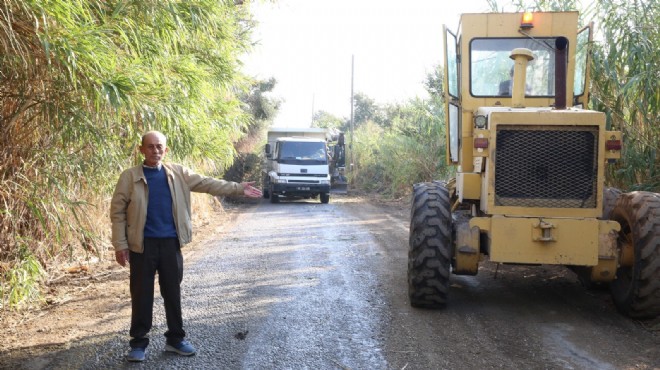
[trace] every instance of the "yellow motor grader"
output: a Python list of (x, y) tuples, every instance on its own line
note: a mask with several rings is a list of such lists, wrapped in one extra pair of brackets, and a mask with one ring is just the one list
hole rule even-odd
[(444, 85), (447, 125), (446, 140), (448, 164), (456, 166), (456, 177), (446, 182), (437, 181), (415, 184), (413, 189), (409, 244), (408, 277), (410, 303), (416, 307), (444, 308), (448, 299), (450, 274), (476, 275), (480, 262), (487, 258), (494, 263), (540, 265), (565, 265), (573, 269), (583, 282), (609, 284), (614, 302), (619, 310), (630, 317), (647, 318), (660, 315), (660, 194), (645, 192), (624, 193), (604, 186), (606, 164), (621, 157), (622, 133), (608, 128), (605, 114), (586, 109), (589, 97), (589, 46), (592, 39), (592, 25), (578, 30), (578, 12), (516, 13), (462, 14), (457, 34), (445, 29), (445, 68)]

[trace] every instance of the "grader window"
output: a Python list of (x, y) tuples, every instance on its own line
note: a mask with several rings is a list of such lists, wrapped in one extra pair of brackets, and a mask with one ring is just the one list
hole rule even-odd
[(589, 41), (590, 33), (590, 28), (586, 28), (577, 34), (577, 42), (576, 63), (574, 82), (574, 95), (579, 96), (583, 95), (585, 91), (586, 81), (586, 75)]
[(471, 95), (478, 97), (511, 96), (511, 87), (513, 60), (509, 57), (513, 49), (520, 48), (526, 48), (531, 50), (534, 56), (534, 60), (530, 62), (527, 68), (527, 80), (526, 95), (530, 97), (549, 97), (554, 96), (555, 56), (553, 47), (555, 38), (537, 38), (533, 39), (525, 38), (478, 38), (470, 41), (470, 87)]

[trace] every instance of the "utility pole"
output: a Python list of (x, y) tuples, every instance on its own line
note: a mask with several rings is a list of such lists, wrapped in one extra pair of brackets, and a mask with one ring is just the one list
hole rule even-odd
[(351, 129), (350, 138), (350, 165), (349, 169), (351, 173), (353, 172), (354, 160), (353, 148), (354, 146), (354, 55), (352, 55), (351, 64), (351, 86), (350, 109), (350, 131)]
[(311, 119), (310, 123), (311, 121), (310, 127), (313, 127), (314, 121), (315, 102), (315, 94), (313, 94), (312, 99), (312, 106)]

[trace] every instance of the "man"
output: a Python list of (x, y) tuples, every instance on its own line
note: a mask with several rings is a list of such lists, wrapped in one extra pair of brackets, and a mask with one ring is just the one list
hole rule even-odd
[(155, 275), (158, 271), (160, 290), (164, 301), (167, 325), (165, 350), (185, 356), (193, 356), (197, 350), (185, 339), (182, 319), (180, 285), (183, 275), (183, 260), (180, 248), (191, 241), (192, 233), (190, 192), (208, 193), (214, 195), (242, 195), (253, 198), (261, 197), (261, 191), (253, 186), (254, 182), (238, 183), (215, 179), (197, 174), (181, 165), (162, 162), (168, 151), (165, 135), (155, 130), (143, 134), (140, 150), (144, 157), (144, 163), (121, 173), (111, 201), (112, 243), (115, 249), (116, 260), (121, 266), (130, 265), (130, 287), (132, 306), (130, 351), (127, 357), (128, 361), (137, 362), (144, 361), (149, 339), (147, 335), (152, 326), (152, 319)]
[[(510, 70), (510, 79), (500, 82), (498, 91), (498, 95), (503, 96), (511, 96), (512, 94), (512, 85), (513, 81), (514, 67), (512, 66)], [(526, 82), (525, 89), (525, 95), (530, 95), (531, 93), (531, 89), (530, 85)]]

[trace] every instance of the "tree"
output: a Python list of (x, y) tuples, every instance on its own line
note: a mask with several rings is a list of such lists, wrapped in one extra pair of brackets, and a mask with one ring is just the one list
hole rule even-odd
[[(452, 170), (445, 165), (445, 120), (441, 78), (443, 69), (439, 66), (427, 75), (425, 85), (430, 97), (426, 99), (416, 98), (404, 103), (391, 104), (377, 110), (382, 116), (378, 125), (374, 120), (368, 120), (356, 129), (355, 138), (355, 170), (351, 179), (354, 185), (365, 189), (389, 193), (393, 196), (401, 196), (410, 191), (410, 183), (446, 178)], [(377, 106), (375, 102), (362, 98), (363, 104), (368, 107)]]
[(277, 112), (281, 105), (281, 100), (270, 96), (269, 93), (273, 91), (277, 83), (276, 79), (272, 77), (270, 79), (266, 80), (252, 82), (248, 93), (241, 97), (241, 100), (247, 105), (246, 110), (250, 113), (254, 125), (256, 122), (269, 123), (274, 119)]
[(331, 129), (345, 130), (347, 128), (343, 127), (347, 120), (338, 117), (326, 111), (321, 110), (314, 113), (312, 124), (312, 127)]
[(260, 153), (265, 131), (270, 125), (276, 116), (282, 101), (269, 95), (275, 87), (277, 82), (273, 77), (267, 80), (254, 80), (245, 94), (240, 97), (244, 105), (244, 110), (249, 113), (250, 119), (246, 129), (246, 133), (233, 145), (237, 155), (230, 167), (225, 172), (224, 179), (237, 182), (252, 181), (261, 181), (261, 160)]
[(383, 123), (383, 117), (381, 109), (375, 101), (375, 100), (362, 93), (356, 93), (354, 97), (354, 127), (356, 128), (370, 120), (379, 125)]

